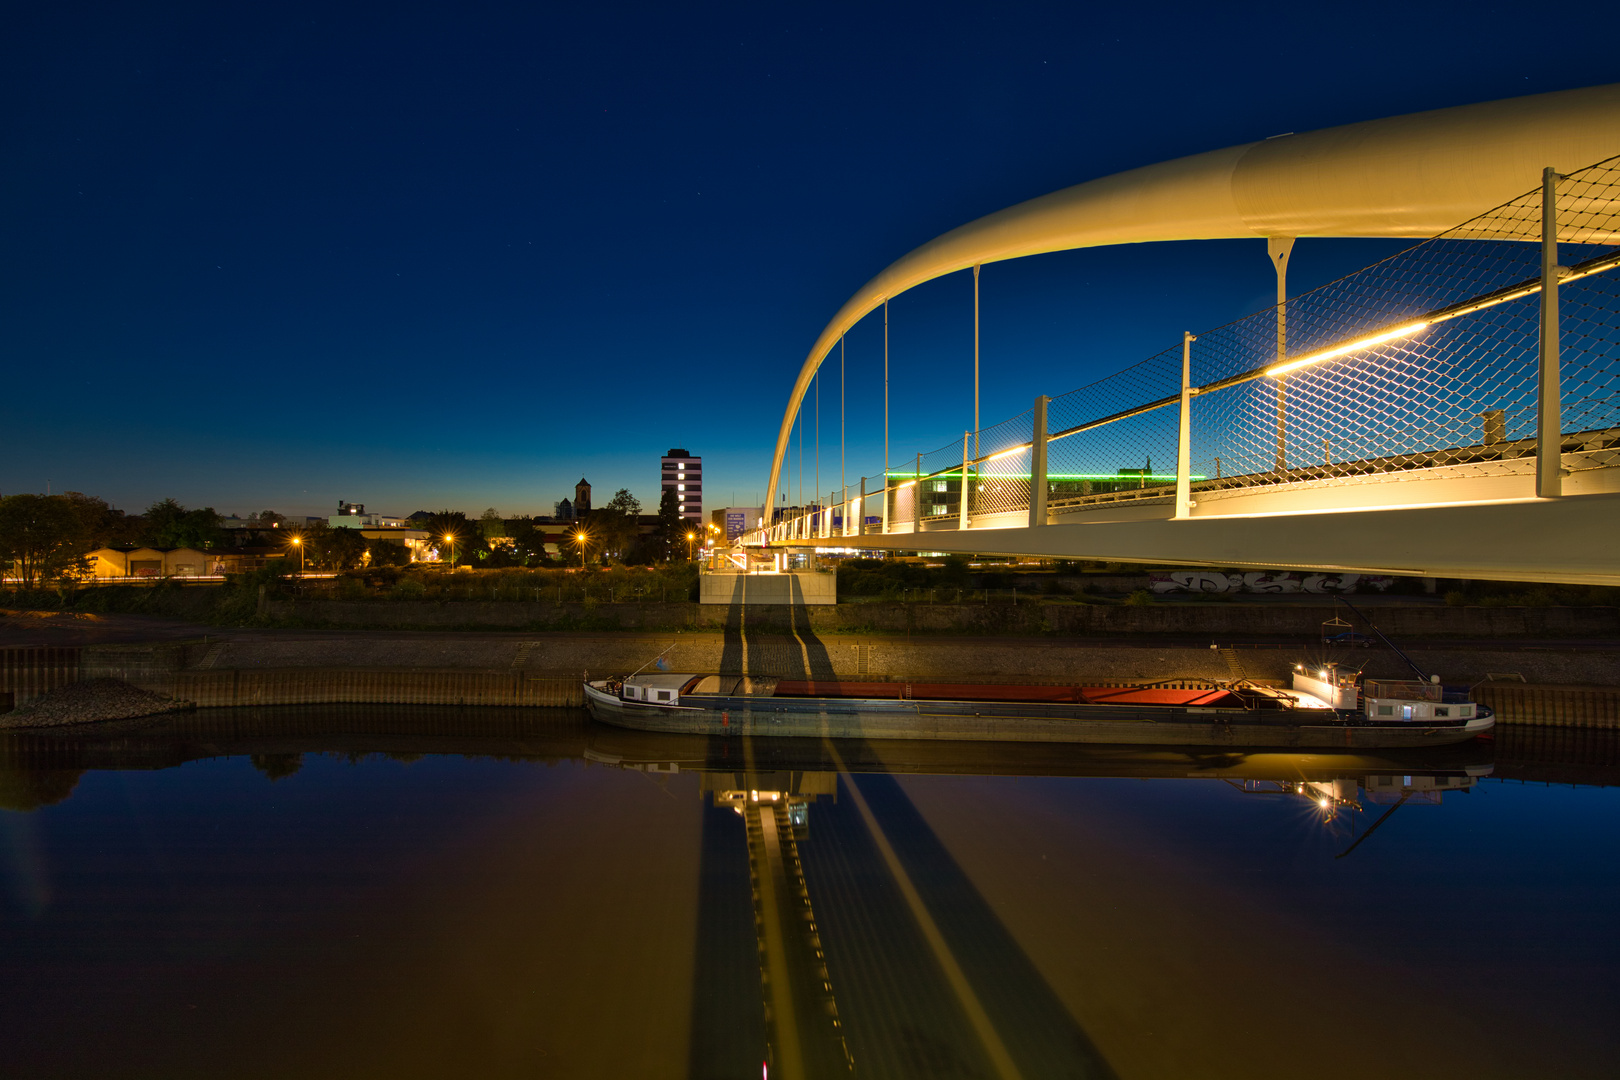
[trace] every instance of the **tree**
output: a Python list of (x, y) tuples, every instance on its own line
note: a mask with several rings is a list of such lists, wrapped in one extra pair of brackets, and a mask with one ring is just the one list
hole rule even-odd
[(512, 540), (512, 555), (517, 565), (526, 566), (536, 566), (544, 564), (548, 558), (545, 549), (545, 534), (534, 526), (533, 518), (519, 517), (506, 522), (507, 531)]
[(313, 542), (314, 548), (312, 554), (317, 555), (322, 563), (332, 570), (349, 570), (361, 564), (367, 548), (367, 542), (360, 530), (348, 527), (326, 528), (313, 529), (310, 537), (306, 537), (306, 545)]
[(479, 526), (481, 534), (486, 541), (505, 537), (509, 535), (504, 521), (495, 508), (490, 507), (480, 517)]
[[(453, 512), (446, 509), (432, 514), (422, 526), (429, 533), (428, 542), (438, 549), (440, 560), (446, 565), (450, 564), (453, 544), (455, 565), (464, 566), (477, 562), (479, 552), (487, 553), (488, 547), (483, 540), (480, 528), (468, 519), (465, 513), (458, 511)], [(445, 536), (452, 536), (454, 541), (446, 542)]]
[(684, 542), (685, 521), (680, 514), (675, 492), (672, 488), (665, 488), (661, 496), (658, 514), (658, 528), (657, 535), (662, 548), (662, 559), (668, 561)]
[(69, 497), (20, 494), (0, 499), (0, 560), (9, 563), (13, 574), (25, 587), (37, 587), (51, 581), (87, 571), (88, 534), (80, 508)]
[(621, 559), (636, 537), (640, 507), (639, 501), (626, 489), (620, 489), (607, 504), (590, 512), (587, 527), (591, 537), (590, 546), (603, 555)]
[(159, 548), (191, 548), (201, 550), (224, 546), (226, 541), (222, 526), (222, 518), (210, 507), (190, 511), (171, 497), (151, 505), (144, 514), (145, 528), (140, 540), (144, 545)]
[(84, 530), (84, 540), (87, 550), (103, 547), (135, 544), (144, 528), (144, 520), (138, 516), (130, 516), (108, 504), (105, 500), (75, 492), (65, 492), (64, 496), (74, 508)]
[(626, 489), (619, 489), (614, 496), (603, 508), (633, 518), (639, 516), (641, 509), (641, 503)]
[(366, 550), (370, 567), (384, 567), (391, 566), (400, 567), (408, 565), (410, 561), (410, 553), (406, 545), (379, 538), (367, 542)]

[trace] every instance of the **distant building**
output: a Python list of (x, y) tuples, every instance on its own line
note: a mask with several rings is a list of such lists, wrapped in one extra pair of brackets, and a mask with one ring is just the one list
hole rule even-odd
[(702, 526), (702, 458), (690, 455), (685, 449), (671, 448), (661, 460), (661, 489), (675, 491), (677, 510), (681, 517), (694, 524)]
[(575, 517), (584, 517), (591, 509), (591, 485), (582, 477), (575, 489), (575, 497), (573, 503), (573, 512)]
[(343, 527), (365, 529), (392, 528), (406, 527), (407, 519), (377, 514), (366, 514), (364, 504), (349, 503), (339, 500), (339, 513), (330, 516), (326, 521), (330, 527)]
[(193, 577), (215, 577), (230, 573), (239, 573), (260, 568), (270, 559), (285, 557), (283, 548), (243, 548), (202, 551), (189, 548), (108, 547), (95, 550), (87, 555), (90, 577), (100, 579)]
[(265, 515), (256, 514), (243, 518), (234, 513), (220, 522), (223, 528), (255, 531), (279, 528), (283, 517), (279, 515), (266, 516), (272, 512), (265, 512)]

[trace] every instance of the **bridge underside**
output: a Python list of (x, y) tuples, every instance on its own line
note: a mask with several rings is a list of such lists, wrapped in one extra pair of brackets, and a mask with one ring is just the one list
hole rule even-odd
[(1620, 585), (1620, 467), (1579, 471), (1566, 478), (1564, 498), (1536, 499), (1532, 477), (1505, 464), (1501, 474), (1458, 476), (1446, 469), (1425, 470), (1399, 484), (1400, 505), (1391, 505), (1389, 484), (1284, 487), (1252, 492), (1202, 493), (1189, 518), (1172, 519), (1170, 495), (1049, 510), (1046, 524), (1030, 528), (1026, 514), (978, 515), (964, 531), (956, 518), (892, 524), (888, 533), (773, 539), (771, 547), (835, 547), (1095, 560), (1190, 567), (1327, 570), (1489, 580)]

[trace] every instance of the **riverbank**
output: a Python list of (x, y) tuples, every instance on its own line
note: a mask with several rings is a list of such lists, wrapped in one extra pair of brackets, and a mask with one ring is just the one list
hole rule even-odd
[(0, 714), (0, 729), (40, 729), (145, 718), (194, 708), (190, 701), (177, 699), (171, 695), (140, 688), (115, 678), (99, 677), (69, 683), (50, 690), (19, 708)]

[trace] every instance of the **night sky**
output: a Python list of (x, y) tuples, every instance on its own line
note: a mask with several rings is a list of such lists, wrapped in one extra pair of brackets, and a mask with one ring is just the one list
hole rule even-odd
[[(782, 407), (806, 350), (842, 301), (883, 266), (941, 232), (1012, 203), (1119, 170), (1278, 134), (1433, 108), (1620, 80), (1613, 37), (1515, 5), (704, 5), (58, 4), (12, 5), (0, 44), (1, 401), (0, 492), (83, 490), (133, 511), (165, 496), (227, 512), (327, 513), (341, 497), (389, 514), (434, 508), (545, 514), (584, 474), (601, 500), (621, 485), (655, 506), (660, 454), (678, 445), (706, 458), (706, 509), (760, 500)], [(986, 423), (1024, 410), (1035, 393), (1061, 393), (1271, 302), (1272, 282), (1262, 240), (1107, 248), (987, 266), (982, 277)], [(895, 458), (950, 443), (971, 420), (971, 276), (961, 273), (907, 293), (891, 304)], [(849, 477), (881, 465), (881, 316), (849, 335)], [(1293, 256), (1290, 290), (1304, 290), (1394, 250), (1388, 243), (1307, 239)], [(837, 363), (821, 383), (822, 488), (838, 481)]]

